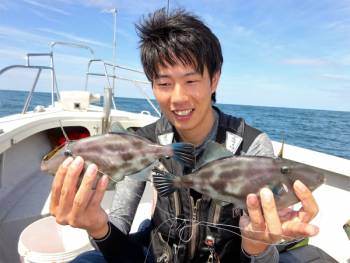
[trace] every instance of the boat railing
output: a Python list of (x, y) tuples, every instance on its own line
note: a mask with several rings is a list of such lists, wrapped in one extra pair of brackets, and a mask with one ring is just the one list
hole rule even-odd
[[(115, 87), (115, 80), (120, 80), (132, 82), (134, 85), (141, 93), (145, 98), (149, 104), (155, 111), (159, 116), (161, 115), (159, 111), (143, 88), (143, 86), (152, 84), (148, 81), (133, 79), (131, 79), (119, 76), (116, 73), (116, 69), (120, 69), (131, 72), (142, 74), (144, 75), (143, 71), (138, 70), (123, 66), (117, 65), (104, 61), (100, 59), (92, 59), (88, 62), (88, 66), (86, 74), (85, 89), (86, 91), (88, 88), (89, 76), (105, 77), (107, 85), (112, 91), (113, 97), (112, 102), (115, 110), (116, 106), (114, 101)], [(103, 73), (90, 72), (91, 66), (97, 63), (101, 63), (103, 66)], [(108, 73), (107, 68), (112, 69), (112, 74)], [(111, 84), (110, 79), (114, 82)]]
[[(84, 49), (88, 51), (90, 55), (90, 59), (88, 62), (85, 83), (85, 90), (88, 91), (88, 86), (89, 76), (100, 76), (105, 77), (107, 86), (112, 92), (112, 103), (115, 110), (116, 106), (114, 99), (115, 95), (115, 83), (116, 79), (132, 82), (139, 90), (150, 105), (160, 117), (160, 113), (159, 111), (143, 88), (146, 85), (150, 85), (150, 82), (146, 81), (126, 78), (116, 75), (116, 69), (119, 69), (144, 75), (143, 71), (138, 70), (123, 66), (113, 64), (100, 59), (96, 59), (94, 50), (88, 46), (80, 44), (68, 42), (57, 41), (50, 43), (50, 53), (30, 53), (26, 54), (26, 65), (11, 65), (0, 70), (0, 76), (4, 73), (10, 70), (19, 68), (31, 70), (32, 69), (37, 69), (36, 77), (35, 78), (22, 110), (22, 114), (26, 113), (28, 109), (41, 74), (42, 70), (51, 70), (51, 105), (54, 106), (55, 100), (55, 94), (58, 101), (60, 98), (60, 93), (57, 82), (55, 67), (54, 55), (56, 46), (65, 46), (73, 48)], [(49, 57), (49, 65), (35, 65), (32, 61), (32, 57)], [(98, 63), (103, 65), (104, 72), (102, 73), (90, 72), (91, 65)], [(112, 68), (112, 74), (108, 73), (107, 67), (110, 71)], [(111, 83), (110, 78), (113, 82)]]
[[(51, 104), (53, 107), (54, 103), (54, 97), (55, 91), (56, 89), (56, 93), (57, 99), (60, 99), (60, 94), (59, 94), (55, 70), (53, 56), (53, 52), (52, 49), (50, 53), (28, 53), (26, 56), (27, 66), (30, 67), (31, 65), (31, 60), (29, 60), (33, 57), (45, 57), (45, 56), (49, 57), (50, 61), (51, 75), (52, 80), (51, 83)], [(22, 112), (24, 114), (27, 110), (29, 106), (30, 102), (36, 86), (40, 76), (41, 70), (39, 70), (37, 75), (32, 88), (27, 98), (26, 103)]]
[[(55, 41), (50, 43), (51, 55), (52, 53), (51, 61), (51, 65), (53, 69), (55, 69), (54, 58), (53, 59), (54, 50), (56, 46), (64, 46), (73, 48), (78, 49), (82, 49), (87, 50), (90, 54), (90, 60), (92, 60), (95, 58), (95, 54), (94, 50), (90, 47), (86, 45), (76, 43), (59, 41)], [(54, 98), (54, 87), (56, 87), (57, 97), (59, 100), (60, 98), (60, 96), (56, 78), (56, 74), (53, 74), (52, 77), (52, 93), (51, 91), (52, 99), (52, 106), (54, 102), (53, 96)], [(55, 72), (55, 70), (52, 71)]]
[[(19, 68), (31, 70), (32, 69), (37, 69), (37, 73), (30, 91), (27, 97), (23, 108), (21, 113), (24, 114), (26, 113), (28, 109), (35, 90), (38, 82), (41, 75), (42, 70), (51, 70), (51, 105), (54, 106), (55, 98), (55, 93), (58, 100), (60, 100), (60, 95), (57, 82), (55, 69), (54, 62), (54, 50), (55, 46), (60, 45), (68, 46), (74, 48), (87, 49), (90, 53), (93, 59), (94, 55), (94, 51), (89, 47), (84, 45), (66, 42), (62, 42), (58, 41), (59, 42), (51, 42), (50, 45), (51, 52), (47, 53), (26, 53), (26, 65), (12, 65), (4, 68), (0, 70), (0, 76), (6, 72), (15, 69), (19, 69)], [(40, 65), (33, 65), (32, 60), (30, 60), (34, 57), (49, 57), (50, 65), (46, 66)]]
[[(27, 112), (29, 106), (34, 92), (39, 79), (41, 74), (42, 70), (49, 70), (52, 72), (52, 76), (53, 78), (52, 83), (56, 83), (55, 73), (54, 68), (51, 66), (39, 66), (37, 65), (35, 66), (27, 64), (28, 65), (12, 65), (4, 68), (0, 70), (0, 76), (4, 73), (10, 70), (21, 68), (28, 69), (36, 69), (38, 70), (31, 89), (27, 97), (23, 108), (21, 113), (24, 114)], [(42, 56), (43, 54), (44, 53), (38, 54), (32, 53), (27, 55), (27, 61), (29, 61), (29, 59), (28, 55), (33, 56)], [(54, 84), (52, 86), (52, 91), (54, 91), (55, 87), (58, 87)], [(54, 104), (54, 100), (53, 93), (52, 94), (52, 105)], [(44, 55), (48, 55), (50, 54), (46, 54)], [(51, 53), (50, 56), (52, 55)]]

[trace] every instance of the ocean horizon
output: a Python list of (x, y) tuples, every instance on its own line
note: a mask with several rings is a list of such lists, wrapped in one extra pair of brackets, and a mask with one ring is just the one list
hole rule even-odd
[[(265, 132), (272, 140), (281, 141), (284, 139), (287, 144), (289, 144), (348, 159), (350, 159), (350, 112), (344, 111), (316, 109), (307, 109), (267, 106), (240, 105), (236, 104), (216, 103), (215, 105), (223, 111), (236, 117), (243, 117), (248, 124)], [(0, 117), (21, 112), (29, 91), (11, 90), (0, 90)], [(154, 110), (148, 103), (146, 99), (136, 98), (116, 97), (115, 101), (118, 109), (137, 113), (143, 110), (149, 111), (152, 115), (157, 116), (157, 114)], [(46, 106), (51, 104), (51, 93), (47, 92), (35, 92), (28, 110), (32, 110), (37, 105), (41, 105)], [(101, 105), (103, 97), (97, 105)]]

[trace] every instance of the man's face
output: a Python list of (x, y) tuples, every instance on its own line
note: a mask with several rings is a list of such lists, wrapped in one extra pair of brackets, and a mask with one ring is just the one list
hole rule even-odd
[(185, 66), (180, 63), (174, 66), (169, 65), (166, 67), (159, 66), (158, 77), (153, 79), (153, 91), (163, 113), (181, 135), (189, 132), (200, 133), (202, 132), (207, 133), (212, 124), (211, 94), (215, 92), (220, 74), (216, 73), (211, 80), (209, 76), (207, 68), (205, 67), (203, 74), (197, 72), (195, 68), (191, 66)]

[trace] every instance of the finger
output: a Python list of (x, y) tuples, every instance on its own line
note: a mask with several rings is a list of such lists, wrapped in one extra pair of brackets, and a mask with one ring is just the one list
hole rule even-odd
[(96, 189), (91, 201), (91, 207), (94, 209), (99, 206), (100, 206), (101, 203), (106, 190), (108, 186), (108, 182), (109, 180), (107, 175), (103, 175), (99, 180), (97, 184)]
[(266, 225), (263, 216), (260, 204), (258, 197), (254, 194), (248, 194), (246, 202), (247, 204), (247, 208), (249, 216), (245, 216), (241, 217), (242, 222), (240, 222), (242, 225), (247, 224), (247, 217), (250, 222), (246, 228), (247, 230), (241, 232), (242, 234), (242, 248), (249, 253), (253, 255), (258, 254), (266, 249), (269, 243), (269, 237), (266, 231)]
[(291, 220), (293, 218), (298, 217), (298, 212), (293, 210), (294, 209), (287, 207), (289, 208), (285, 208), (281, 210), (278, 210), (278, 212), (279, 218), (281, 222), (285, 222)]
[(77, 187), (77, 183), (81, 172), (82, 172), (84, 164), (84, 162), (82, 158), (78, 156), (74, 160), (69, 166), (64, 180), (63, 186), (61, 190), (59, 206), (60, 210), (60, 213), (64, 214), (68, 214), (70, 212), (76, 191)]
[(54, 215), (55, 215), (56, 209), (56, 208), (59, 204), (62, 186), (63, 186), (64, 179), (66, 175), (68, 167), (73, 160), (73, 158), (72, 157), (68, 157), (60, 166), (55, 174), (51, 189), (50, 209), (50, 213)]
[(301, 237), (305, 237), (314, 236), (319, 233), (319, 228), (316, 226), (307, 223), (296, 221), (298, 220), (290, 220), (292, 221), (285, 222), (282, 227), (283, 233), (283, 237), (286, 239), (293, 239)]
[(260, 192), (260, 198), (266, 224), (269, 230), (271, 238), (276, 241), (280, 240), (280, 236), (282, 233), (282, 228), (281, 224), (274, 199), (273, 194), (270, 189), (266, 188), (263, 188)]
[(91, 164), (87, 168), (83, 178), (80, 186), (76, 194), (73, 202), (73, 206), (72, 210), (73, 214), (78, 214), (85, 210), (89, 203), (92, 195), (93, 193), (93, 186), (95, 183), (97, 175), (97, 167), (95, 164)]
[(263, 216), (260, 204), (258, 197), (254, 194), (249, 194), (247, 197), (247, 208), (252, 228), (252, 230), (257, 231), (263, 231), (267, 228), (266, 227), (265, 221)]
[(240, 217), (239, 224), (241, 231), (246, 231), (250, 230), (250, 223), (251, 223), (248, 215), (244, 214)]
[(296, 194), (298, 198), (299, 198), (303, 206), (299, 216), (302, 222), (308, 223), (309, 222), (316, 216), (319, 210), (318, 207), (317, 203), (311, 192), (301, 181), (297, 180), (296, 180), (293, 186)]

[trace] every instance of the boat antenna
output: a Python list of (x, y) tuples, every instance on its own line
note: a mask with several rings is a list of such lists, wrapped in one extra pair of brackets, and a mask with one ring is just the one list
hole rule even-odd
[(70, 142), (70, 140), (65, 131), (62, 124), (61, 120), (59, 120), (59, 123), (63, 134), (66, 140), (66, 142)]
[[(112, 13), (113, 13), (113, 62), (112, 64), (116, 65), (116, 33), (116, 26), (117, 10), (118, 9), (114, 8), (109, 11)], [(114, 95), (115, 83), (115, 77), (113, 77), (113, 93)], [(113, 66), (113, 76), (115, 76), (115, 66)]]
[(167, 17), (169, 14), (169, 0), (167, 0)]
[(115, 81), (115, 75), (116, 57), (116, 49), (117, 41), (116, 43), (117, 27), (117, 8), (113, 8), (109, 9), (104, 9), (103, 8), (102, 13), (106, 13), (113, 14), (113, 42), (112, 44), (113, 48), (112, 59), (112, 63), (114, 66), (112, 67), (113, 73), (113, 93), (114, 95)]

